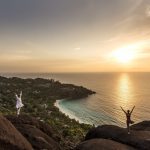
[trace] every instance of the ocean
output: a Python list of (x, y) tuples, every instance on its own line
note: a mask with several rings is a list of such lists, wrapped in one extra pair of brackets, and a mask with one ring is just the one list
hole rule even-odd
[(86, 98), (77, 100), (57, 100), (55, 104), (60, 110), (71, 118), (75, 119), (82, 123), (86, 123), (97, 126), (104, 124), (111, 124), (125, 127), (126, 123), (125, 115), (120, 108), (121, 105), (125, 110), (130, 109), (135, 105), (135, 110), (133, 111), (132, 118), (133, 121), (138, 122), (145, 120), (150, 120), (150, 73), (45, 73), (39, 74), (41, 73), (25, 74), (14, 74), (2, 74), (0, 75), (10, 77), (15, 76), (25, 78), (35, 78), (39, 77), (49, 79), (54, 78), (52, 79), (58, 80), (63, 83), (69, 83), (78, 85), (83, 86), (96, 92), (97, 93)]

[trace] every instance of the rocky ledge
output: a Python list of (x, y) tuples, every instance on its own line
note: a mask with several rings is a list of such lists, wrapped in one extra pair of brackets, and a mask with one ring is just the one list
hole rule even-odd
[(22, 115), (18, 117), (14, 116), (6, 116), (6, 117), (15, 127), (23, 136), (27, 139), (34, 149), (39, 150), (43, 149), (54, 150), (59, 150), (60, 148), (59, 143), (60, 139), (58, 134), (47, 124), (40, 121), (34, 118), (27, 115)]
[(142, 122), (131, 126), (131, 134), (127, 134), (127, 133), (126, 129), (111, 125), (105, 125), (99, 126), (95, 128), (92, 128), (87, 134), (84, 141), (78, 145), (75, 149), (76, 150), (150, 150), (150, 121), (144, 121)]
[[(58, 131), (57, 131), (50, 126), (50, 125), (40, 121), (35, 118), (28, 115), (22, 115), (18, 117), (17, 117), (13, 115), (9, 115), (4, 117), (0, 115), (0, 149), (3, 150), (39, 150), (65, 150), (65, 148), (61, 146), (61, 143), (63, 139), (62, 138)], [(131, 126), (131, 133), (132, 134), (128, 135), (126, 129), (111, 125), (105, 125), (99, 126), (95, 128), (91, 128), (85, 137), (84, 141), (77, 145), (74, 149), (75, 150), (150, 150), (150, 121), (145, 121)]]
[(0, 116), (0, 149), (3, 150), (11, 150), (9, 149), (14, 150), (32, 150), (33, 148), (26, 138), (11, 124), (12, 123), (7, 120), (7, 119), (2, 116)]

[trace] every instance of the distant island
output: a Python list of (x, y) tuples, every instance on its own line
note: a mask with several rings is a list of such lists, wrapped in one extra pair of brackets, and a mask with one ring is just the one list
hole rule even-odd
[(62, 140), (61, 144), (64, 148), (71, 147), (80, 141), (91, 126), (85, 124), (81, 124), (73, 119), (70, 119), (59, 111), (54, 105), (55, 101), (59, 99), (59, 100), (63, 99), (74, 100), (83, 98), (87, 97), (92, 94), (95, 94), (95, 92), (81, 86), (77, 86), (72, 84), (63, 84), (58, 81), (56, 81), (53, 79), (44, 79), (40, 78), (32, 79), (31, 78), (27, 79), (23, 79), (16, 77), (8, 78), (0, 76), (0, 110), (1, 114), (6, 115), (16, 115), (16, 111), (15, 104), (16, 102), (14, 93), (18, 93), (22, 90), (23, 94), (22, 99), (25, 106), (23, 108), (21, 112), (21, 114), (27, 114), (32, 116), (38, 119), (39, 120), (49, 124), (54, 130), (58, 131), (61, 135)]

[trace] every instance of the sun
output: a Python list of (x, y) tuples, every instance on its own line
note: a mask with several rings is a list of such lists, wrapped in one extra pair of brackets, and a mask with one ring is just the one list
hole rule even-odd
[(123, 48), (117, 49), (117, 50), (113, 52), (113, 57), (117, 62), (125, 64), (131, 63), (135, 58), (137, 53), (136, 54), (136, 49), (132, 46), (128, 46)]
[(133, 51), (125, 50), (118, 50), (120, 51), (116, 51), (114, 57), (115, 55), (115, 58), (118, 62), (123, 63), (130, 63), (135, 57), (135, 55)]

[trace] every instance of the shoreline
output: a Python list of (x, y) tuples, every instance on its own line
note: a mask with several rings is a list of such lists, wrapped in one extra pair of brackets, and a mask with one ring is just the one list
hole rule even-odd
[(61, 106), (60, 102), (66, 100), (64, 99), (60, 100), (56, 100), (54, 103), (54, 106), (58, 108), (60, 113), (64, 114), (66, 116), (70, 118), (68, 119), (73, 119), (81, 124), (85, 124), (92, 125), (90, 123), (86, 122), (83, 121), (74, 115), (70, 113), (70, 112), (66, 110)]
[[(82, 140), (84, 136), (91, 127), (90, 125), (86, 124), (82, 124), (82, 121), (76, 117), (74, 115), (69, 109), (66, 111), (64, 106), (67, 106), (65, 102), (61, 103), (61, 102), (55, 100), (61, 100), (67, 97), (74, 99), (77, 97), (86, 97), (90, 95), (94, 94), (94, 92), (84, 87), (71, 84), (65, 84), (60, 82), (53, 79), (49, 79), (39, 78), (34, 79), (30, 78), (26, 79), (15, 77), (8, 78), (0, 76), (1, 84), (1, 104), (0, 106), (5, 109), (1, 109), (1, 114), (5, 115), (12, 115), (16, 118), (16, 114), (14, 115), (15, 110), (14, 103), (16, 101), (14, 93), (20, 93), (21, 89), (23, 92), (23, 100), (26, 107), (22, 110), (22, 114), (31, 116), (42, 122), (46, 124), (47, 132), (48, 130), (48, 135), (51, 135), (51, 128), (55, 133), (53, 137), (55, 138), (54, 141), (57, 140), (61, 147), (68, 150), (72, 148), (73, 146), (77, 144)], [(43, 140), (38, 139), (38, 144), (41, 140), (43, 146), (43, 141), (46, 141), (44, 137)], [(22, 122), (26, 121), (26, 118), (23, 118)], [(30, 117), (29, 120), (33, 120)], [(60, 104), (62, 107), (59, 106), (59, 102)], [(45, 146), (41, 148), (46, 148)], [(50, 127), (49, 129), (48, 124)]]

